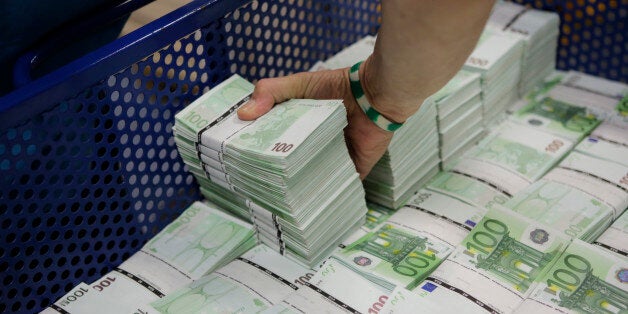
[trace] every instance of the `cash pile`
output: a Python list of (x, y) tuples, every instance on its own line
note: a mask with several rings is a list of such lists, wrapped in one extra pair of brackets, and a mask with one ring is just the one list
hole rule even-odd
[(611, 226), (597, 239), (593, 243), (602, 247), (605, 249), (618, 254), (624, 257), (628, 257), (628, 241), (626, 241), (628, 238), (628, 211), (625, 211), (619, 218), (615, 220)]
[(613, 209), (613, 215), (614, 219), (618, 218), (628, 206), (628, 167), (624, 165), (604, 160), (573, 151), (551, 172), (547, 174), (548, 179), (567, 184), (580, 189), (592, 195), (597, 197)]
[(241, 255), (254, 246), (256, 242), (253, 226), (222, 212), (213, 205), (199, 202), (195, 202), (176, 219), (154, 237), (140, 250), (116, 268), (90, 285), (82, 282), (43, 313), (140, 313), (147, 308), (147, 304), (175, 291), (181, 287), (210, 273)]
[(575, 148), (575, 150), (586, 155), (587, 155), (608, 161), (617, 163), (628, 167), (628, 124), (623, 127), (606, 122), (603, 122), (592, 132), (590, 136), (580, 142)]
[(447, 195), (460, 200), (474, 206), (481, 208), (491, 209), (496, 207), (496, 205), (501, 205), (505, 203), (510, 199), (510, 195), (501, 190), (496, 186), (479, 178), (475, 178), (465, 174), (453, 171), (445, 171), (440, 173), (436, 176), (426, 185), (426, 189)]
[(454, 161), (465, 151), (471, 146), (475, 145), (480, 138), (484, 135), (484, 130), (482, 126), (482, 121), (483, 113), (481, 96), (482, 88), (480, 82), (480, 75), (475, 73), (464, 70), (460, 70), (444, 87), (432, 96), (437, 108), (437, 122), (440, 144), (440, 156), (442, 163), (442, 168), (446, 169), (451, 167)]
[(571, 141), (578, 142), (585, 136), (589, 134), (601, 121), (594, 115), (586, 112), (584, 108), (549, 97), (543, 97), (537, 96), (521, 109), (509, 116), (509, 120), (522, 125), (540, 130), (544, 132), (565, 138)]
[(578, 240), (574, 240), (560, 257), (557, 262), (546, 271), (543, 275), (536, 278), (530, 294), (514, 313), (626, 313), (628, 309), (628, 288), (626, 284), (626, 279), (628, 275), (628, 258), (611, 254), (594, 245), (588, 244)]
[(469, 177), (481, 182), (486, 182), (509, 197), (522, 190), (532, 183), (538, 180), (567, 154), (573, 146), (573, 142), (567, 139), (508, 121), (506, 121), (494, 130), (476, 146), (467, 151), (453, 168), (452, 171)]
[(602, 201), (589, 194), (571, 186), (549, 180), (541, 179), (514, 196), (505, 206), (519, 213), (548, 225), (568, 236), (590, 242), (599, 236), (599, 233), (606, 229), (613, 219), (613, 209)]
[[(310, 266), (315, 265), (338, 244), (345, 233), (349, 233), (363, 223), (366, 210), (363, 189), (347, 150), (342, 130), (346, 124), (346, 113), (341, 100), (291, 100), (276, 106), (268, 113), (254, 121), (242, 121), (237, 118), (236, 109), (247, 100), (254, 86), (239, 76), (233, 76), (198, 99), (176, 115), (173, 130), (177, 146), (186, 163), (197, 177), (201, 185), (210, 181), (241, 196), (250, 211), (249, 216), (256, 228), (258, 238), (264, 243)], [(320, 195), (326, 195), (325, 199), (321, 202)], [(245, 215), (242, 209), (236, 214)], [(243, 203), (241, 198), (233, 203)]]
[(552, 98), (572, 104), (584, 108), (589, 112), (601, 119), (617, 125), (624, 126), (628, 124), (628, 85), (621, 82), (613, 81), (579, 72), (575, 71), (570, 71), (563, 75), (556, 75), (560, 83), (551, 85), (546, 92)]
[(568, 244), (570, 239), (549, 227), (507, 210), (491, 209), (455, 250), (427, 279), (418, 285), (413, 292), (420, 294), (423, 301), (432, 304), (441, 304), (442, 310), (459, 309), (464, 313), (471, 312), (509, 313), (515, 310), (526, 296), (533, 282), (545, 273), (559, 257)]
[(521, 75), (518, 85), (519, 96), (522, 97), (530, 90), (547, 76), (555, 67), (555, 60), (557, 49), (560, 19), (557, 13), (528, 8), (522, 5), (511, 2), (499, 1), (496, 4), (487, 22), (487, 27), (515, 37), (521, 38), (524, 42), (524, 46), (521, 65), (522, 66)]
[[(437, 113), (433, 98), (429, 97), (422, 105), (418, 112), (406, 121), (403, 127), (396, 131), (387, 150), (364, 181), (367, 200), (392, 208), (398, 208), (430, 178), (437, 172), (440, 159), (438, 153), (439, 141), (436, 117)], [(481, 120), (481, 109), (465, 114), (464, 109), (472, 109), (477, 107), (480, 100), (477, 96), (479, 89), (476, 75), (468, 72), (460, 74), (459, 79), (465, 81), (460, 83), (453, 82), (448, 91), (443, 91), (440, 96), (444, 101), (443, 107), (448, 114), (445, 123), (450, 129), (447, 134), (451, 153), (463, 150), (460, 143), (466, 144), (479, 136), (477, 130), (469, 130), (469, 126), (458, 122), (476, 123)], [(336, 69), (349, 67), (362, 60), (366, 59), (373, 51), (376, 38), (372, 36), (367, 36), (349, 46), (327, 60), (319, 62), (309, 71)], [(465, 131), (470, 131), (475, 138), (466, 138), (466, 134), (460, 134)], [(462, 87), (461, 91), (454, 90)]]
[(421, 190), (403, 207), (371, 231), (359, 230), (352, 236), (353, 242), (333, 254), (331, 260), (335, 260), (387, 291), (391, 291), (397, 286), (402, 286), (408, 289), (412, 289), (425, 279), (453, 250), (461, 242), (477, 221), (481, 219), (485, 210), (471, 206), (455, 199), (435, 192)]
[(328, 260), (310, 280), (303, 282), (303, 286), (286, 297), (278, 304), (262, 313), (268, 314), (273, 313), (368, 313), (378, 310), (386, 302), (388, 291), (370, 282), (358, 274), (334, 260)]
[(364, 181), (366, 196), (369, 201), (393, 208), (400, 208), (409, 198), (413, 194), (432, 177), (438, 172), (440, 160), (438, 148), (439, 144), (438, 131), (436, 123), (436, 108), (431, 98), (428, 98), (420, 108), (418, 112), (406, 121), (404, 125), (396, 131), (388, 148), (383, 156), (377, 163)]
[(464, 64), (462, 69), (481, 74), (483, 113), (483, 126), (488, 127), (494, 125), (497, 121), (502, 119), (507, 107), (514, 103), (518, 98), (517, 85), (520, 79), (521, 67), (521, 59), (523, 48), (523, 40), (499, 32), (489, 28), (485, 28), (476, 47)]
[(235, 260), (207, 276), (201, 278), (158, 300), (151, 303), (149, 313), (156, 311), (160, 313), (256, 313), (271, 307), (299, 288), (313, 276), (308, 269), (280, 255), (270, 248), (264, 245), (259, 245)]

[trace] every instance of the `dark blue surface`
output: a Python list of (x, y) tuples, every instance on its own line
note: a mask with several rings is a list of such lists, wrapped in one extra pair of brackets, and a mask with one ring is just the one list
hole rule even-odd
[[(234, 12), (245, 0), (211, 0), (194, 2), (0, 99), (0, 283), (0, 312), (36, 312), (51, 303), (81, 281), (90, 283), (106, 273), (140, 248), (146, 241), (178, 215), (191, 202), (200, 198), (197, 187), (178, 156), (171, 132), (174, 114), (205, 91), (236, 72), (250, 80), (281, 75), (308, 69), (316, 60), (324, 59), (368, 33), (376, 33), (379, 15), (377, 1), (293, 1), (281, 0), (256, 2)], [(613, 47), (607, 46), (610, 56), (598, 60), (618, 60), (619, 79), (626, 81), (625, 64), (625, 43), (612, 41)], [(613, 27), (603, 29), (615, 40), (624, 29), (625, 9), (623, 4), (617, 5)], [(551, 9), (567, 8), (563, 1), (529, 2), (533, 5)], [(582, 63), (570, 66), (571, 50), (565, 57), (561, 56), (558, 63), (562, 68), (578, 68)], [(594, 73), (612, 77), (615, 73), (600, 65)]]

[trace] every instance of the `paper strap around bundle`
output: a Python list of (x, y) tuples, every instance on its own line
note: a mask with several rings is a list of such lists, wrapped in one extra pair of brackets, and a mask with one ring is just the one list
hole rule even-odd
[[(241, 130), (241, 128), (236, 130), (231, 134), (222, 138), (219, 144), (219, 151), (214, 149), (203, 144), (204, 133), (209, 131), (211, 133), (210, 129), (216, 126), (227, 119), (229, 116), (234, 115), (238, 108), (250, 99), (251, 94), (249, 94), (225, 111), (224, 113), (198, 132), (197, 137), (196, 149), (198, 160), (203, 160), (204, 151), (210, 157), (217, 160), (221, 165), (216, 168), (221, 169), (223, 173), (226, 173), (223, 158), (222, 159), (226, 140)], [(230, 184), (226, 188), (233, 191), (233, 188), (227, 175), (223, 176), (220, 175), (217, 177), (226, 182)], [(207, 171), (207, 168), (203, 165), (208, 175), (208, 180), (215, 181), (212, 177), (212, 173)], [(211, 150), (217, 152), (218, 156), (215, 156), (216, 153), (209, 151)], [(209, 139), (213, 139), (210, 136)]]
[(204, 169), (206, 174), (209, 179), (213, 182), (233, 192), (235, 192), (234, 186), (233, 185), (229, 177), (226, 173), (220, 171), (206, 165), (205, 164)]
[(282, 254), (285, 248), (285, 244), (283, 240), (283, 235), (281, 226), (276, 215), (268, 210), (247, 199), (246, 204), (249, 209), (249, 212), (251, 216), (252, 222), (255, 228), (258, 240), (267, 244), (266, 242), (271, 242), (276, 250)]
[(519, 30), (510, 27), (516, 22), (516, 21), (528, 11), (531, 10), (527, 7), (523, 7), (514, 15), (508, 23), (504, 26), (503, 31), (510, 30), (516, 33), (520, 33), (523, 35), (530, 35), (526, 33), (528, 32), (523, 33)]
[(258, 232), (258, 239), (264, 244), (268, 246), (275, 251), (281, 254), (281, 255), (285, 255), (285, 244), (283, 241), (270, 237), (266, 235), (262, 232)]

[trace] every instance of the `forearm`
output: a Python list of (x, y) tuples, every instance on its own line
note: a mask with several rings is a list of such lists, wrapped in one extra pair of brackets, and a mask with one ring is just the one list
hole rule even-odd
[(424, 100), (445, 85), (461, 67), (475, 46), (495, 0), (382, 0), (382, 24), (379, 31), (374, 53), (362, 67), (362, 78), (366, 93), (375, 108), (387, 117), (395, 121), (404, 121), (416, 111)]

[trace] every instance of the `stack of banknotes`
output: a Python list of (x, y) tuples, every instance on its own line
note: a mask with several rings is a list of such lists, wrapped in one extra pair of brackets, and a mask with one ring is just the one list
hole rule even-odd
[(492, 131), (476, 146), (467, 151), (458, 161), (451, 171), (488, 183), (509, 196), (516, 194), (540, 178), (564, 157), (574, 146), (574, 142), (565, 138), (530, 127), (507, 121)]
[(566, 73), (559, 72), (551, 76), (538, 88), (531, 91), (527, 98), (548, 96), (554, 99), (573, 104), (587, 110), (587, 112), (595, 115), (600, 119), (616, 125), (626, 127), (628, 123), (628, 84), (598, 77), (575, 71), (570, 71)]
[(481, 74), (483, 110), (483, 126), (489, 127), (499, 122), (503, 117), (507, 107), (514, 103), (518, 98), (518, 92), (517, 85), (520, 79), (522, 54), (523, 50), (523, 40), (490, 28), (485, 28), (481, 35), (477, 45), (465, 63), (462, 69)]
[[(479, 44), (463, 69), (445, 87), (425, 102), (420, 111), (395, 133), (390, 148), (361, 185), (347, 151), (342, 132), (347, 120), (341, 101), (290, 100), (254, 122), (238, 121), (234, 111), (249, 98), (254, 86), (236, 75), (214, 88), (175, 116), (174, 134), (179, 153), (200, 184), (201, 192), (209, 201), (197, 202), (122, 264), (91, 284), (81, 283), (43, 312), (49, 313), (359, 313), (628, 313), (628, 85), (576, 72), (553, 72), (531, 88), (554, 62), (542, 50), (555, 51), (555, 16), (499, 1)], [(370, 55), (376, 38), (369, 36), (313, 67), (313, 71), (348, 67)], [(441, 157), (444, 169), (437, 173)], [(515, 94), (526, 91), (520, 100)], [(501, 115), (508, 106), (510, 115)]]
[(521, 67), (521, 77), (518, 84), (519, 97), (523, 96), (554, 70), (555, 66), (555, 58), (557, 50), (560, 20), (558, 14), (541, 10), (532, 9), (514, 2), (500, 1), (495, 5), (487, 23), (487, 28), (493, 29), (505, 34), (523, 39), (524, 45)]
[(182, 287), (206, 276), (254, 247), (257, 241), (253, 226), (223, 212), (214, 204), (196, 201), (176, 219), (143, 246), (143, 248), (113, 270), (91, 284), (81, 283), (42, 313), (139, 313), (144, 305), (175, 292)]
[(367, 200), (392, 208), (399, 208), (433, 176), (438, 172), (440, 163), (439, 152), (439, 139), (436, 121), (436, 107), (430, 97), (422, 105), (417, 113), (407, 120), (401, 128), (396, 131), (390, 144), (384, 155), (377, 163), (364, 181)]
[[(438, 171), (440, 160), (438, 152), (439, 142), (438, 128), (436, 119), (437, 111), (433, 96), (424, 102), (417, 113), (406, 121), (403, 127), (396, 131), (390, 144), (384, 155), (374, 167), (369, 175), (364, 181), (367, 200), (392, 208), (398, 208), (404, 204), (412, 194), (416, 193), (423, 184)], [(460, 143), (465, 140), (468, 133), (460, 134), (469, 130), (470, 123), (481, 122), (479, 75), (467, 72), (459, 75), (464, 82), (452, 82), (449, 87), (438, 96), (443, 100), (444, 110), (449, 113), (445, 122), (450, 129), (447, 135), (453, 150), (457, 149), (461, 150)], [(360, 61), (365, 60), (373, 51), (376, 38), (372, 36), (366, 36), (326, 60), (317, 63), (309, 70), (314, 71), (337, 69), (349, 67)], [(461, 84), (468, 85), (468, 90), (457, 92)], [(464, 108), (479, 109), (465, 115)], [(475, 130), (471, 130), (476, 139), (481, 135)]]
[[(275, 106), (270, 112), (254, 121), (243, 121), (237, 118), (236, 109), (249, 98), (253, 85), (236, 75), (215, 87), (176, 115), (173, 129), (175, 140), (185, 162), (199, 179), (201, 186), (208, 181), (233, 192), (223, 196), (240, 195), (233, 203), (245, 204), (249, 211), (249, 219), (255, 225), (258, 238), (264, 243), (310, 266), (315, 265), (340, 242), (342, 235), (363, 224), (366, 211), (363, 189), (347, 150), (342, 130), (346, 124), (346, 112), (341, 100), (291, 100)], [(237, 215), (246, 215), (240, 206), (235, 206)], [(322, 201), (320, 195), (327, 195)]]
[(460, 70), (444, 87), (432, 96), (437, 108), (440, 155), (442, 168), (446, 169), (451, 168), (453, 162), (464, 152), (470, 147), (476, 144), (484, 134), (484, 129), (482, 125), (483, 112), (481, 95), (482, 89), (480, 81), (480, 74), (464, 70)]

